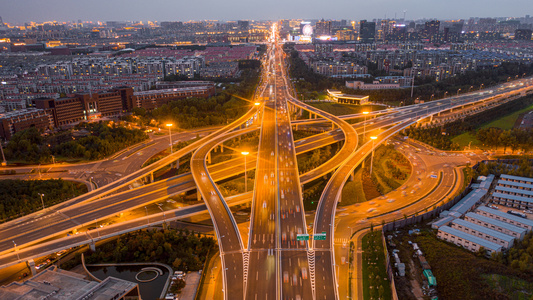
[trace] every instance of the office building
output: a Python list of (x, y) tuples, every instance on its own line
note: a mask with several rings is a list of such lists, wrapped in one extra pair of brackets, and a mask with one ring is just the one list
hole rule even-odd
[(9, 139), (17, 132), (28, 129), (34, 127), (42, 131), (43, 131), (51, 127), (51, 117), (45, 110), (32, 108), (20, 110), (0, 114), (0, 138), (7, 140)]
[(532, 39), (533, 31), (530, 29), (517, 29), (515, 32), (514, 40), (518, 40), (531, 41)]
[(372, 43), (375, 41), (376, 23), (374, 22), (368, 22), (365, 20), (361, 20), (360, 23), (359, 37), (359, 41), (363, 42), (364, 43)]
[(332, 25), (331, 27), (332, 23), (331, 21), (324, 21), (323, 19), (315, 24), (315, 36), (329, 36), (331, 35)]

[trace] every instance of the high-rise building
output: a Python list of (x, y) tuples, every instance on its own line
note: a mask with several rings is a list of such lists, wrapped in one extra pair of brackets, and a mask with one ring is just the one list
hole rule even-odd
[(249, 29), (249, 21), (247, 21), (240, 20), (237, 24), (240, 31), (248, 31)]
[(440, 26), (440, 21), (436, 20), (432, 20), (432, 21), (425, 22), (424, 33), (424, 38), (425, 38), (429, 41), (435, 41), (438, 37), (439, 30)]
[(332, 25), (331, 21), (324, 21), (322, 18), (322, 20), (317, 22), (315, 26), (315, 34), (316, 36), (331, 35), (331, 29)]
[(532, 39), (532, 35), (533, 31), (529, 29), (518, 29), (515, 31), (515, 35), (514, 39), (517, 40), (524, 40), (531, 41)]
[(367, 43), (371, 43), (375, 41), (375, 35), (376, 23), (374, 22), (368, 22), (365, 20), (361, 20), (360, 23), (359, 40), (362, 42)]

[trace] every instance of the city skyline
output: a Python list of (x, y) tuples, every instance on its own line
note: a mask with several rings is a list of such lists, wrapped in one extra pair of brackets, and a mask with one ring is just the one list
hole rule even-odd
[(14, 2), (2, 0), (0, 4), (1, 15), (5, 23), (20, 24), (31, 21), (40, 22), (51, 21), (55, 20), (61, 22), (76, 20), (89, 21), (129, 21), (134, 20), (167, 21), (218, 20), (223, 21), (244, 19), (263, 20), (291, 19), (295, 18), (312, 19), (347, 19), (351, 20), (383, 18), (403, 18), (404, 12), (407, 20), (427, 18), (432, 19), (466, 19), (472, 17), (521, 17), (531, 13), (523, 10), (531, 3), (526, 0), (514, 0), (501, 7), (500, 2), (495, 0), (483, 1), (479, 0), (466, 2), (456, 0), (439, 2), (435, 1), (430, 5), (428, 1), (418, 0), (411, 0), (401, 3), (389, 0), (381, 0), (377, 2), (337, 0), (328, 2), (298, 1), (287, 2), (277, 1), (259, 4), (241, 0), (234, 0), (227, 2), (208, 0), (201, 2), (180, 3), (167, 0), (158, 0), (154, 2), (130, 1), (118, 0), (110, 2), (99, 0), (88, 2), (76, 2), (61, 0), (42, 1), (32, 0), (18, 1)]

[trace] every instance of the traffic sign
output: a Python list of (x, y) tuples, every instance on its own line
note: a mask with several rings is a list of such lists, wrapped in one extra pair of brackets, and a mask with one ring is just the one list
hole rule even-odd
[(326, 234), (324, 231), (323, 233), (317, 234), (316, 233), (313, 237), (314, 240), (326, 240)]
[(297, 236), (296, 240), (299, 241), (308, 241), (309, 239), (309, 234), (297, 234)]

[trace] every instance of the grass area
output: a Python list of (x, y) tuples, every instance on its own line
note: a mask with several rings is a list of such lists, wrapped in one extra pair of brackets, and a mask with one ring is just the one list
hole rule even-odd
[(306, 212), (316, 210), (320, 197), (328, 181), (321, 178), (314, 181), (310, 183), (304, 185), (303, 193), (303, 197), (304, 209)]
[[(508, 130), (513, 128), (520, 114), (533, 110), (533, 105), (530, 106), (502, 117), (493, 121), (481, 125), (478, 129), (490, 128), (493, 127), (500, 128), (504, 130)], [(472, 132), (466, 132), (452, 138), (451, 141), (459, 145), (460, 150), (464, 149), (464, 147), (468, 147), (470, 142), (471, 142), (470, 146), (472, 147), (476, 146), (482, 148), (482, 143), (476, 137)]]
[(381, 236), (381, 231), (372, 231), (364, 236), (362, 240), (363, 260), (363, 291), (364, 299), (392, 299), (392, 295), (389, 281), (387, 276), (385, 262), (384, 248)]
[(505, 130), (512, 129), (514, 125), (520, 114), (533, 110), (533, 104), (521, 110), (520, 110), (504, 116), (491, 122), (485, 124), (480, 127), (481, 128), (486, 128), (495, 127), (500, 128)]
[(380, 146), (375, 152), (373, 170), (372, 176), (375, 183), (376, 183), (381, 194), (385, 194), (401, 186), (409, 177), (411, 173), (411, 165), (405, 156), (398, 151), (391, 145), (387, 146)]
[[(413, 237), (423, 252), (437, 280), (437, 289), (439, 298), (452, 300), (519, 299), (530, 299), (533, 295), (533, 279), (526, 273), (515, 270), (503, 264), (493, 261), (462, 248), (438, 239), (433, 232), (424, 232), (420, 235)], [(523, 288), (515, 291), (523, 295), (515, 297), (507, 292), (514, 286), (519, 286)]]
[(362, 177), (361, 179), (362, 172), (361, 168), (357, 168), (355, 173), (353, 181), (348, 181), (343, 188), (342, 193), (341, 201), (338, 206), (345, 206), (366, 201), (362, 183)]
[(531, 294), (525, 291), (533, 291), (533, 283), (520, 279), (498, 274), (482, 274), (481, 277), (494, 289), (500, 291), (509, 296), (510, 299), (522, 300), (526, 300), (531, 299)]
[(458, 149), (462, 150), (470, 144), (470, 147), (478, 146), (478, 147), (482, 146), (482, 143), (470, 132), (466, 132), (464, 133), (459, 135), (452, 138), (451, 141), (454, 143), (458, 144), (460, 148)]
[(344, 115), (351, 114), (360, 113), (364, 111), (372, 111), (384, 109), (382, 106), (363, 106), (343, 104), (328, 102), (321, 102), (313, 103), (315, 102), (310, 102), (306, 104), (308, 104), (314, 107), (319, 109), (330, 113), (334, 115)]

